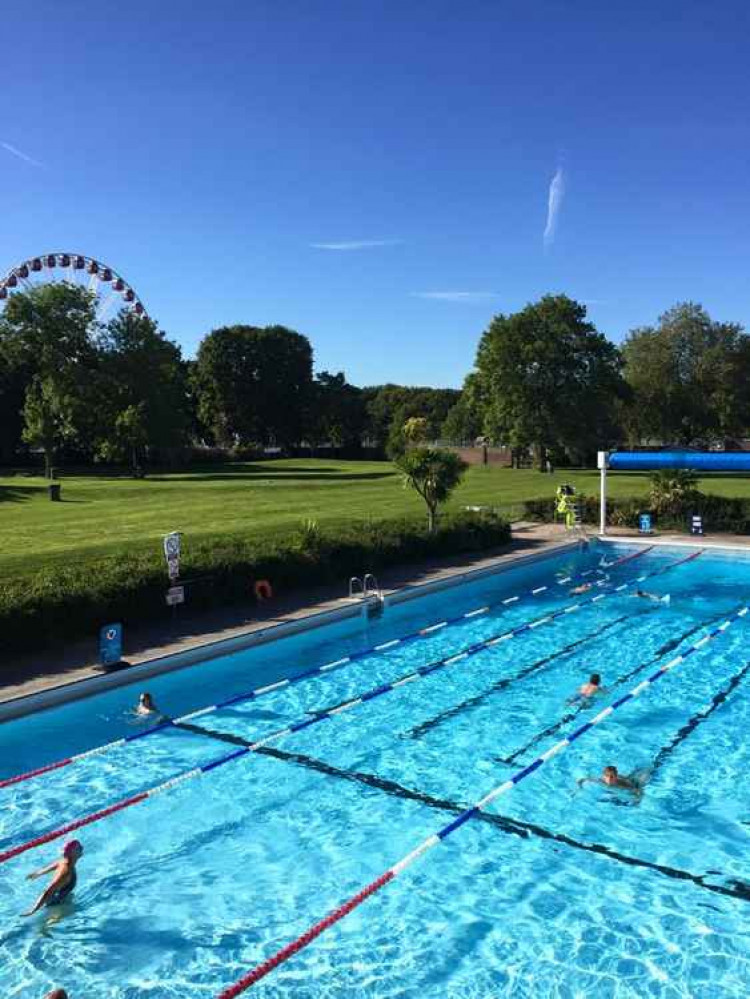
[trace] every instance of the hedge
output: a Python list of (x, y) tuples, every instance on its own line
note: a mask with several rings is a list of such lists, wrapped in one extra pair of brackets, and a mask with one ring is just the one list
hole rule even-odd
[[(290, 536), (267, 538), (227, 535), (206, 539), (183, 539), (182, 577), (186, 582), (186, 603), (189, 611), (254, 602), (253, 585), (257, 579), (270, 579), (276, 594), (327, 583), (339, 583), (343, 588), (350, 576), (440, 555), (482, 551), (509, 543), (510, 525), (496, 514), (464, 514), (443, 517), (435, 534), (429, 535), (423, 523), (408, 520), (350, 523), (338, 530), (320, 529), (311, 521)], [(153, 552), (123, 555), (46, 568), (33, 574), (0, 582), (0, 653), (35, 650), (65, 640), (94, 635), (102, 624), (121, 620), (127, 627), (164, 618), (171, 611), (164, 605), (168, 582), (163, 557), (156, 544)]]
[[(715, 495), (699, 493), (694, 500), (686, 503), (677, 513), (661, 514), (653, 517), (654, 525), (668, 530), (687, 531), (690, 515), (701, 514), (705, 531), (750, 534), (750, 498), (729, 498)], [(638, 513), (650, 511), (648, 497), (607, 501), (607, 521), (609, 526), (638, 528)], [(545, 522), (554, 521), (555, 502), (549, 498), (524, 502), (524, 518)], [(579, 497), (584, 523), (599, 524), (599, 497)]]

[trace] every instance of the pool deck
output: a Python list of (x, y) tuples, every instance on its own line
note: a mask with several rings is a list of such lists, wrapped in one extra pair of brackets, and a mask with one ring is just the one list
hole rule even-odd
[[(268, 630), (270, 626), (288, 624), (352, 606), (352, 601), (342, 594), (347, 584), (314, 588), (285, 595), (266, 605), (228, 608), (224, 610), (193, 614), (179, 607), (173, 617), (165, 617), (165, 621), (126, 630), (123, 657), (133, 665), (157, 658), (186, 652), (204, 645)], [(472, 571), (508, 565), (531, 554), (550, 552), (572, 540), (561, 526), (523, 522), (513, 524), (513, 539), (510, 545), (486, 555), (473, 554), (435, 559), (424, 563), (393, 568), (380, 574), (381, 591), (385, 597), (403, 590), (450, 579)], [(99, 663), (96, 639), (92, 638), (37, 653), (17, 656), (3, 663), (0, 703), (49, 690), (105, 674)], [(126, 679), (128, 670), (120, 674)]]

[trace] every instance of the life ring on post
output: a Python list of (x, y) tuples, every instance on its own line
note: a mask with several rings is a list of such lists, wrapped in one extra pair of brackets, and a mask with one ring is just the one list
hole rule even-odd
[(254, 592), (256, 599), (260, 602), (272, 599), (273, 595), (273, 589), (270, 582), (266, 579), (255, 581), (254, 588)]

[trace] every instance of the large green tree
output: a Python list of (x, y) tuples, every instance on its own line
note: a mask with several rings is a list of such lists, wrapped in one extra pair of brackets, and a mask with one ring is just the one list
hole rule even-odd
[(148, 455), (155, 452), (168, 453), (184, 442), (189, 423), (186, 370), (181, 358), (180, 348), (168, 339), (150, 318), (139, 316), (129, 310), (124, 310), (105, 327), (100, 338), (98, 423), (94, 431), (100, 455), (110, 460), (128, 459), (136, 472)]
[(96, 376), (97, 349), (96, 344), (97, 329), (93, 296), (84, 289), (68, 283), (44, 285), (11, 295), (0, 318), (0, 354), (9, 369), (23, 371), (28, 380), (24, 400), (24, 439), (44, 452), (46, 475), (50, 474), (56, 451), (65, 442), (86, 439), (92, 412), (91, 395)]
[(427, 419), (427, 438), (434, 439), (440, 435), (442, 425), (452, 406), (458, 401), (460, 394), (459, 390), (422, 387), (415, 387), (388, 384), (362, 389), (367, 411), (367, 432), (369, 437), (382, 447), (388, 445), (392, 451), (397, 453), (403, 450), (402, 429), (407, 420), (414, 417)]
[(715, 322), (699, 304), (684, 302), (663, 313), (655, 327), (643, 327), (632, 330), (623, 344), (625, 376), (633, 391), (632, 403), (626, 407), (625, 421), (629, 437), (633, 443), (651, 439), (661, 443), (704, 444), (716, 439), (745, 432), (750, 421), (750, 339), (738, 324)]
[(275, 443), (288, 446), (299, 442), (304, 435), (311, 403), (312, 385), (312, 350), (307, 337), (282, 326), (256, 327), (239, 325), (215, 329), (205, 337), (199, 346), (194, 373), (200, 419), (210, 428), (216, 442), (226, 445), (260, 443)]
[(608, 445), (616, 433), (615, 401), (627, 392), (621, 373), (621, 359), (617, 348), (587, 320), (585, 306), (563, 295), (549, 295), (514, 314), (495, 316), (480, 342), (476, 360), (476, 388), (481, 401), (485, 433), (514, 448), (533, 447), (542, 466), (550, 449), (565, 449), (575, 460), (582, 460), (598, 447)]
[(316, 375), (311, 396), (310, 413), (307, 435), (314, 443), (330, 443), (336, 448), (359, 448), (364, 430), (366, 417), (364, 401), (361, 390), (347, 382), (343, 372), (332, 374), (325, 370)]

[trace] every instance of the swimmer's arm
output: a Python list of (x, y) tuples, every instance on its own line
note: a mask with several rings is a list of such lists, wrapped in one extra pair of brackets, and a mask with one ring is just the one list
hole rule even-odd
[(594, 777), (585, 777), (581, 778), (578, 778), (576, 784), (577, 782), (578, 787), (581, 787), (588, 783), (596, 783), (594, 784), (602, 783), (600, 778)]
[(44, 867), (32, 872), (27, 875), (27, 880), (33, 880), (39, 877), (56, 870), (58, 865), (58, 861), (55, 861)]

